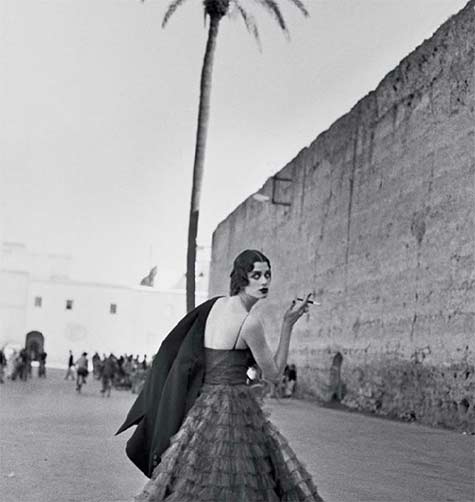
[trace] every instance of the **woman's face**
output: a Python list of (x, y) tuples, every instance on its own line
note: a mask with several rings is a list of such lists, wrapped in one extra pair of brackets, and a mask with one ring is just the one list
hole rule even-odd
[(255, 262), (252, 271), (247, 274), (249, 283), (244, 289), (244, 293), (255, 298), (260, 299), (267, 297), (271, 281), (271, 271), (269, 265), (265, 262)]

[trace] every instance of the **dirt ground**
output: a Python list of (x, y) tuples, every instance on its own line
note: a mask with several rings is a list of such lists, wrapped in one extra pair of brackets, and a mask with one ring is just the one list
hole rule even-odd
[[(98, 382), (90, 380), (80, 396), (75, 392), (74, 383), (63, 379), (64, 371), (48, 369), (48, 378), (42, 381), (35, 377), (27, 382), (8, 381), (0, 387), (0, 498), (2, 502), (109, 502), (132, 501), (147, 479), (125, 457), (124, 448), (128, 433), (115, 438), (114, 434), (135, 398), (129, 391), (114, 391), (109, 399), (100, 395)], [(312, 403), (294, 400), (268, 401), (267, 406), (272, 412), (271, 418), (286, 436), (313, 476), (323, 498), (328, 502), (470, 502), (475, 501), (474, 478), (474, 437), (452, 432), (319, 407)]]

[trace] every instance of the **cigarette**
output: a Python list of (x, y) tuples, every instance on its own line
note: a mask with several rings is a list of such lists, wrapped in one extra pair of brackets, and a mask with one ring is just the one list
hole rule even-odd
[[(307, 303), (314, 305), (321, 305), (321, 303), (312, 301), (313, 300), (308, 300)], [(299, 301), (306, 301), (302, 298), (299, 297), (295, 298)]]

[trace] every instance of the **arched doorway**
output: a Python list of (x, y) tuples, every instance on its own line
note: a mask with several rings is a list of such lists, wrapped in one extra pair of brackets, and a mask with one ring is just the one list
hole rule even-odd
[(30, 331), (26, 336), (25, 348), (30, 357), (30, 361), (39, 361), (39, 356), (44, 350), (44, 337), (42, 333), (38, 331)]
[(330, 380), (331, 400), (340, 402), (344, 396), (343, 388), (343, 384), (341, 378), (341, 368), (343, 360), (343, 356), (339, 351), (334, 356), (330, 370)]

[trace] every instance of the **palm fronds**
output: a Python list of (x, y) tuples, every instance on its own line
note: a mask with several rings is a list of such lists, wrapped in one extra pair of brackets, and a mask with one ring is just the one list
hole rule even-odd
[(275, 0), (257, 0), (257, 2), (263, 6), (267, 10), (271, 13), (276, 20), (282, 30), (286, 33), (288, 32), (286, 23), (279, 6)]
[(305, 17), (309, 17), (310, 14), (309, 13), (307, 9), (301, 0), (288, 0), (290, 1), (298, 8)]
[(164, 28), (168, 22), (170, 18), (180, 6), (184, 4), (187, 0), (174, 0), (168, 7), (163, 19), (162, 24), (162, 28)]
[[(229, 13), (229, 7), (232, 3), (242, 19), (249, 33), (252, 34), (260, 46), (260, 38), (258, 28), (254, 16), (249, 13), (242, 5), (239, 0), (203, 0), (204, 9), (203, 12), (205, 23), (208, 16), (215, 15), (221, 17)], [(282, 31), (288, 35), (287, 25), (281, 11), (279, 4), (279, 0), (254, 0), (254, 2), (259, 4), (271, 14), (277, 22)], [(173, 0), (166, 10), (162, 23), (162, 27), (166, 26), (169, 20), (179, 7), (180, 7), (188, 0)], [(302, 0), (289, 0), (305, 17), (309, 17), (309, 13)]]
[(260, 38), (258, 29), (257, 24), (254, 17), (245, 10), (239, 2), (239, 0), (232, 0), (233, 3), (237, 10), (237, 11), (243, 20), (247, 29), (249, 33), (253, 35), (257, 42), (260, 47)]

